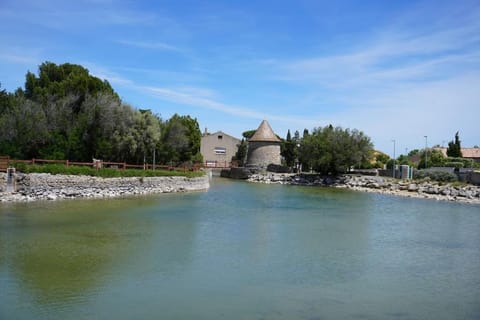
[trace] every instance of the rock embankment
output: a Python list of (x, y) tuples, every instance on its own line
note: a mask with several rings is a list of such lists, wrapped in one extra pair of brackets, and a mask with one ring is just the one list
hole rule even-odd
[(340, 188), (344, 188), (361, 191), (387, 194), (410, 197), (463, 202), (480, 204), (480, 187), (472, 185), (454, 185), (446, 183), (441, 184), (437, 182), (425, 181), (420, 182), (416, 181), (395, 180), (391, 178), (370, 176), (366, 176), (344, 175), (336, 177), (324, 177), (319, 175), (305, 174), (284, 174), (268, 173), (266, 174), (255, 174), (250, 176), (248, 181), (252, 182), (315, 186), (328, 186)]
[[(32, 174), (17, 174), (16, 179), (16, 192), (7, 194), (4, 187), (0, 192), (0, 201), (19, 201), (50, 200), (80, 198), (104, 198), (155, 193), (163, 193), (197, 191), (205, 190), (209, 188), (209, 179), (207, 175), (196, 178), (189, 178), (177, 176), (173, 177), (133, 177), (111, 178), (102, 178), (89, 176), (55, 175), (40, 173), (34, 173)], [(5, 186), (6, 182), (5, 174), (0, 175), (0, 185)]]

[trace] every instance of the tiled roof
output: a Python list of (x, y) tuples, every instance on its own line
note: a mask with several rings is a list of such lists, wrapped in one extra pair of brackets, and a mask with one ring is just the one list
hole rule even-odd
[(461, 150), (463, 158), (480, 158), (480, 148), (462, 148)]
[[(480, 158), (480, 148), (461, 148), (462, 156), (462, 157), (467, 158)], [(439, 147), (433, 149), (441, 151), (444, 156), (447, 156), (447, 148), (444, 147), (440, 148), (437, 148)]]
[(249, 141), (262, 142), (281, 142), (275, 134), (269, 124), (266, 120), (263, 120), (258, 128), (254, 134), (249, 140)]

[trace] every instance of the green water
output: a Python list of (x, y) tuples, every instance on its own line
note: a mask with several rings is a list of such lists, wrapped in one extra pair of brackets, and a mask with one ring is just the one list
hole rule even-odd
[(0, 205), (0, 319), (369, 319), (480, 319), (480, 206), (467, 205), (318, 188), (251, 184), (219, 179), (214, 181), (209, 192), (163, 195), (111, 200), (80, 200), (26, 204)]

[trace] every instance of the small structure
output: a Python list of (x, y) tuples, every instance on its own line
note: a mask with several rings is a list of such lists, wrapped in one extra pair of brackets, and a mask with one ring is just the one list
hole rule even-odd
[(254, 134), (248, 141), (248, 150), (246, 167), (247, 166), (266, 168), (270, 164), (281, 165), (281, 158), (280, 149), (281, 141), (275, 134), (267, 121), (263, 120)]
[(200, 151), (203, 157), (206, 167), (229, 167), (231, 163), (232, 159), (235, 155), (241, 142), (242, 141), (221, 131), (217, 131), (217, 132), (210, 134), (207, 132), (202, 136), (201, 141)]
[(11, 167), (10, 167), (8, 168), (7, 169), (7, 176), (6, 191), (7, 193), (11, 193), (15, 192), (16, 187), (15, 184), (15, 172), (16, 172), (15, 168)]

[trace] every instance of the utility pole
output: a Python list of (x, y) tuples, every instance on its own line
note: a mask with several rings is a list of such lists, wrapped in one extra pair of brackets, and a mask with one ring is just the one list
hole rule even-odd
[(427, 135), (423, 136), (425, 137), (425, 169), (427, 169), (427, 160), (428, 160), (427, 156), (428, 150)]
[(395, 177), (395, 143), (396, 143), (395, 139), (392, 140), (393, 144), (393, 160), (392, 175), (394, 179)]
[(155, 153), (156, 149), (154, 146), (153, 153), (153, 170), (155, 170)]

